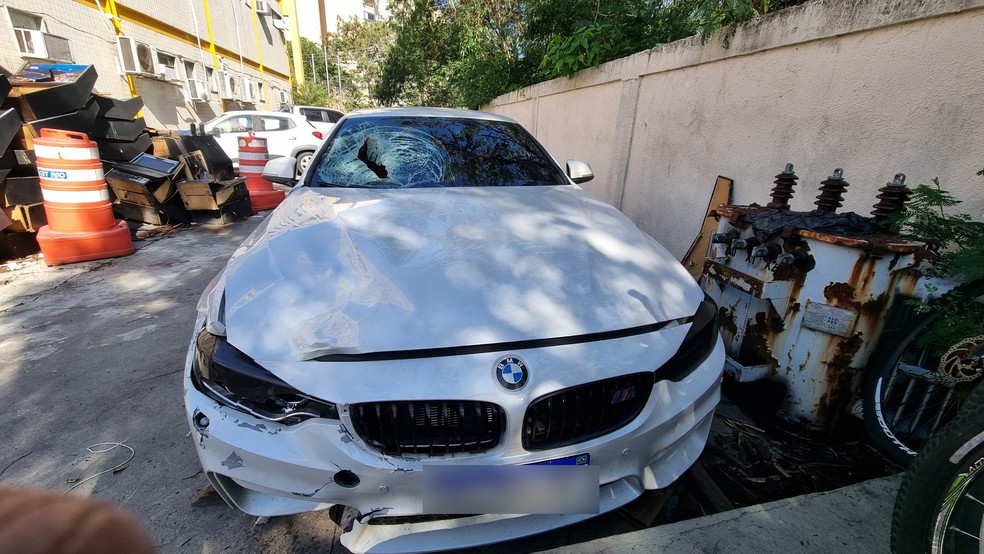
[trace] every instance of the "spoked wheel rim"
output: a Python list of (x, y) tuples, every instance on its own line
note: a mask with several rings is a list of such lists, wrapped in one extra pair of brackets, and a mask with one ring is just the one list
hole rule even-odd
[(950, 353), (942, 357), (933, 355), (928, 347), (916, 347), (914, 338), (901, 346), (892, 368), (877, 381), (875, 399), (878, 422), (887, 437), (891, 439), (901, 451), (914, 456), (936, 430), (953, 417), (973, 388), (980, 375), (965, 374), (959, 379), (942, 369), (947, 364), (951, 367), (965, 367), (966, 364), (955, 363)]
[(984, 480), (979, 478), (984, 466), (979, 459), (978, 463), (963, 469), (954, 480), (943, 498), (934, 527), (932, 541), (932, 553), (978, 552), (984, 554)]

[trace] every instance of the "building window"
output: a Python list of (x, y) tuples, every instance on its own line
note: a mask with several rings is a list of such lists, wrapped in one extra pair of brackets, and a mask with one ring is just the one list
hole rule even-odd
[(162, 52), (158, 52), (157, 55), (158, 68), (159, 72), (167, 80), (174, 81), (179, 79), (177, 71), (177, 59), (175, 56)]
[(183, 63), (185, 72), (186, 79), (197, 79), (198, 77), (196, 70), (196, 62), (190, 61), (185, 60)]
[(206, 66), (205, 70), (206, 80), (211, 91), (218, 92), (218, 81), (215, 77), (215, 69)]
[(365, 21), (375, 21), (376, 18), (375, 13), (369, 11), (365, 11), (364, 13), (364, 17)]
[(69, 62), (73, 61), (68, 40), (62, 37), (51, 35), (45, 32), (46, 28), (42, 17), (29, 13), (7, 8), (8, 12), (21, 56), (25, 57)]

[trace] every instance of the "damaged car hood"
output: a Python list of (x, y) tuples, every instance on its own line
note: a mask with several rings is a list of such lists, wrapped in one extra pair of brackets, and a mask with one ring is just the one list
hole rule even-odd
[(479, 345), (583, 335), (653, 324), (692, 315), (703, 296), (691, 277), (670, 254), (617, 211), (576, 186), (533, 187), (384, 189), (303, 188), (293, 191), (228, 261), (225, 286), (225, 318), (228, 341), (257, 361), (302, 361), (332, 354), (359, 354)]

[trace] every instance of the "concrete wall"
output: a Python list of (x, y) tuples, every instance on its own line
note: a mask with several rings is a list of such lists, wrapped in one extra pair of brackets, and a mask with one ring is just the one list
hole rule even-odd
[[(250, 4), (243, 0), (216, 0), (209, 2), (208, 14), (212, 24), (212, 34), (220, 58), (217, 65), (209, 50), (209, 37), (204, 0), (117, 0), (122, 32), (177, 58), (179, 81), (170, 81), (144, 76), (133, 76), (136, 91), (145, 101), (144, 117), (149, 126), (159, 128), (186, 128), (190, 123), (206, 121), (230, 108), (275, 109), (279, 107), (277, 90), (290, 91), (289, 70), (283, 33), (271, 25), (276, 15), (254, 15)], [(121, 72), (115, 32), (111, 22), (98, 8), (95, 0), (4, 0), (3, 6), (41, 16), (48, 33), (69, 39), (74, 63), (94, 65), (99, 76), (95, 88), (97, 92), (120, 98), (130, 97), (130, 90), (126, 78)], [(221, 100), (216, 69), (220, 66), (239, 77), (246, 77), (263, 84), (264, 93), (261, 100), (247, 105)], [(0, 64), (11, 73), (28, 60), (20, 54), (7, 9), (0, 9)], [(189, 78), (206, 79), (207, 72), (212, 74), (209, 102), (191, 101), (184, 80)], [(185, 71), (184, 61), (196, 63), (193, 76)], [(272, 12), (279, 12), (278, 2), (270, 1)]]
[(820, 182), (841, 166), (850, 185), (843, 209), (868, 215), (878, 190), (898, 172), (906, 173), (910, 187), (937, 177), (964, 202), (958, 209), (980, 219), (984, 213), (984, 178), (974, 175), (984, 164), (984, 0), (819, 0), (757, 20), (739, 29), (726, 50), (717, 35), (704, 44), (694, 37), (582, 71), (572, 79), (561, 78), (501, 96), (484, 109), (515, 118), (533, 132), (559, 161), (574, 157), (591, 163), (597, 178), (584, 186), (619, 208), (680, 258), (698, 231), (716, 175), (735, 178), (734, 202), (767, 204), (773, 179), (787, 161), (794, 163), (801, 182), (791, 203), (793, 210), (812, 210)]

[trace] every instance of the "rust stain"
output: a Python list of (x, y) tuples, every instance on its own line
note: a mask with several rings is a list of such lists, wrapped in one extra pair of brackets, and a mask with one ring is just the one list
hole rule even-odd
[(735, 318), (735, 314), (736, 308), (733, 306), (728, 308), (721, 306), (723, 307), (719, 307), (719, 321), (723, 332), (727, 335), (728, 334), (733, 337), (738, 333), (738, 327)]
[(833, 282), (824, 287), (824, 295), (827, 300), (835, 305), (843, 307), (854, 307), (858, 304), (855, 300), (855, 287), (849, 283), (839, 282), (835, 283)]
[(795, 233), (800, 236), (817, 240), (821, 242), (865, 250), (871, 249), (872, 245), (867, 240), (828, 234), (826, 233), (804, 229), (796, 229)]
[(887, 306), (889, 301), (890, 294), (886, 291), (880, 295), (869, 300), (861, 304), (861, 311), (865, 313), (874, 313), (880, 315)]
[(826, 370), (823, 382), (823, 392), (817, 404), (816, 411), (816, 423), (822, 430), (833, 431), (842, 418), (846, 414), (858, 385), (862, 372), (851, 365), (858, 352), (864, 343), (861, 333), (856, 333), (845, 340), (835, 336), (828, 340), (828, 348), (823, 349), (833, 353), (826, 363)]
[(719, 282), (731, 286), (761, 299), (763, 293), (764, 285), (763, 281), (729, 267), (713, 260), (708, 259), (705, 263), (705, 273)]
[(777, 318), (768, 318), (764, 312), (755, 313), (755, 319), (754, 323), (750, 321), (746, 324), (745, 331), (739, 352), (737, 361), (743, 365), (770, 365), (774, 372), (779, 366), (778, 360), (773, 355), (771, 348), (776, 332), (772, 326)]
[(907, 272), (901, 272), (898, 278), (897, 290), (904, 296), (908, 296), (912, 297), (917, 295), (916, 291), (919, 280), (919, 276), (915, 274)]

